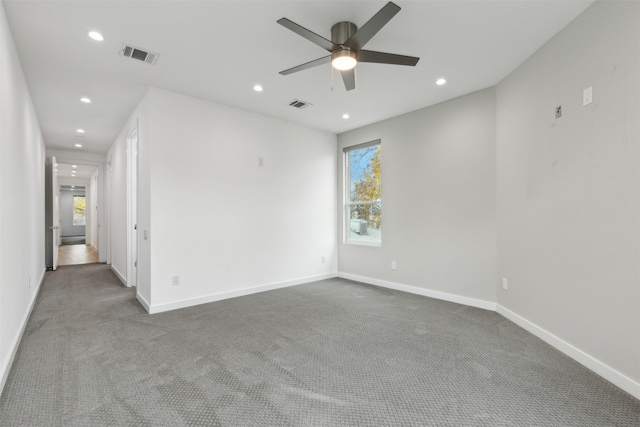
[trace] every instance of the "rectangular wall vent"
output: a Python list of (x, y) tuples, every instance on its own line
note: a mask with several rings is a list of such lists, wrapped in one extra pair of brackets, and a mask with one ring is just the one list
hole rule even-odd
[(311, 103), (299, 100), (294, 100), (289, 103), (289, 106), (291, 106), (298, 109), (302, 109), (312, 105)]
[(119, 52), (119, 55), (151, 64), (151, 65), (155, 65), (159, 57), (159, 54), (151, 52), (147, 50), (136, 47), (132, 45), (123, 43)]

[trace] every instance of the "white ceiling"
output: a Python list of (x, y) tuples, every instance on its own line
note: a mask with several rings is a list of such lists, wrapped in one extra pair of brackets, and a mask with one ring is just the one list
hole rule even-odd
[(93, 166), (80, 164), (62, 163), (58, 162), (55, 166), (55, 170), (60, 184), (77, 184), (81, 185), (89, 182), (93, 174), (94, 174), (98, 166)]
[[(421, 57), (416, 68), (375, 64), (357, 65), (357, 91), (346, 92), (339, 75), (334, 75), (334, 91), (329, 64), (282, 77), (278, 72), (325, 55), (326, 51), (276, 23), (279, 18), (287, 18), (329, 39), (331, 25), (346, 20), (361, 26), (385, 5), (386, 1), (187, 1), (3, 0), (5, 8), (48, 148), (73, 150), (78, 141), (88, 153), (105, 153), (148, 87), (154, 86), (332, 132), (340, 133), (497, 84), (590, 4), (593, 0), (412, 1), (396, 0), (402, 10), (366, 45), (366, 49)], [(161, 54), (156, 66), (118, 56), (122, 42)], [(310, 102), (313, 106), (300, 110), (287, 106), (294, 98)], [(90, 30), (100, 31), (107, 39), (97, 43), (86, 36)], [(449, 81), (443, 88), (433, 84), (441, 76)], [(253, 91), (254, 84), (261, 84), (265, 89), (261, 94)], [(94, 101), (87, 105), (78, 101), (84, 95)], [(87, 131), (78, 139), (77, 128)], [(341, 119), (345, 112), (352, 118)]]

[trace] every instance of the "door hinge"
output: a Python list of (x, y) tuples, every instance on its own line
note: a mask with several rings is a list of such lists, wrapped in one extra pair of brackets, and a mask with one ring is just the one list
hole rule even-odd
[(137, 224), (134, 225), (134, 230), (137, 230)]
[(135, 260), (134, 265), (137, 269), (137, 261), (136, 262)]

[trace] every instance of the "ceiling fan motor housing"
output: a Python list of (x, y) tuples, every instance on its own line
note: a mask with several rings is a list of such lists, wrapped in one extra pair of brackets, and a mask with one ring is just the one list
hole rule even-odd
[(339, 45), (343, 45), (346, 41), (350, 39), (352, 35), (356, 33), (357, 29), (356, 25), (350, 22), (343, 21), (336, 24), (332, 26), (331, 31), (331, 40), (334, 44)]

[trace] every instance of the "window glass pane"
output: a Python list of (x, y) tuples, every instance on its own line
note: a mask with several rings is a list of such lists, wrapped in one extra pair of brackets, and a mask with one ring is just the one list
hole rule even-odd
[(360, 242), (381, 243), (381, 206), (378, 202), (374, 204), (350, 204), (348, 207), (348, 240)]
[(349, 187), (350, 195), (349, 199), (351, 202), (372, 201), (378, 201), (381, 197), (381, 188), (380, 161), (381, 145), (376, 145), (354, 150), (348, 152), (349, 176)]
[(86, 201), (85, 196), (73, 196), (73, 226), (81, 226), (86, 225), (86, 218), (85, 213)]
[(346, 215), (345, 219), (346, 241), (352, 243), (373, 244), (377, 246), (381, 243), (381, 145), (379, 140), (345, 149), (348, 174), (345, 184), (346, 204)]

